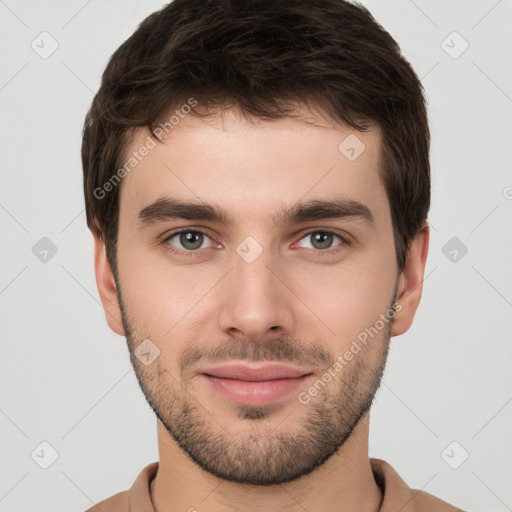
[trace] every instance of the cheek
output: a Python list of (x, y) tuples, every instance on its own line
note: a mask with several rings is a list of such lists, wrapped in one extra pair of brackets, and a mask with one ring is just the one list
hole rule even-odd
[(174, 265), (166, 259), (164, 249), (160, 250), (138, 249), (125, 243), (120, 235), (119, 244), (119, 260), (118, 264), (124, 302), (132, 324), (142, 336), (151, 334), (156, 339), (171, 339), (174, 333), (182, 329), (193, 316), (198, 301), (208, 293), (218, 279), (213, 267), (202, 265)]
[(288, 277), (294, 291), (315, 314), (307, 314), (309, 325), (316, 322), (325, 336), (325, 341), (332, 340), (332, 350), (338, 351), (365, 329), (374, 325), (381, 315), (386, 313), (392, 300), (396, 279), (396, 264), (392, 243), (385, 246), (365, 250), (331, 266), (304, 266), (292, 270)]

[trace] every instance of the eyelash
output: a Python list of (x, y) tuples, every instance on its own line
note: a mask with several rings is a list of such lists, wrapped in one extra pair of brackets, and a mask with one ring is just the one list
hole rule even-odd
[[(182, 229), (168, 235), (162, 242), (170, 252), (179, 256), (192, 257), (196, 257), (200, 254), (200, 249), (184, 251), (175, 248), (168, 242), (173, 238), (184, 233), (192, 233), (204, 235), (205, 237), (210, 238), (207, 233), (198, 229)], [(342, 242), (333, 248), (330, 248), (322, 250), (314, 250), (320, 256), (331, 255), (340, 251), (351, 244), (346, 237), (335, 231), (327, 229), (315, 229), (304, 234), (300, 239), (301, 240), (313, 234), (318, 233), (331, 234), (338, 238)]]

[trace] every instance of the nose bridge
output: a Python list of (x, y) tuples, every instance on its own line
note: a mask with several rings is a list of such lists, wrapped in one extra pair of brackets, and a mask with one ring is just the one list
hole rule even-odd
[(222, 293), (219, 319), (221, 328), (232, 335), (245, 337), (247, 340), (258, 341), (272, 328), (286, 331), (290, 330), (293, 317), (286, 289), (273, 273), (279, 274), (277, 257), (269, 247), (264, 248), (253, 237), (247, 237), (237, 248), (232, 257), (232, 265), (233, 269), (229, 274), (229, 278), (225, 283)]

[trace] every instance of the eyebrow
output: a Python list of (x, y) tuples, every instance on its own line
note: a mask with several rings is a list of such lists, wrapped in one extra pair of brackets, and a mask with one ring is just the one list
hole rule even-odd
[[(205, 203), (193, 202), (187, 202), (170, 197), (163, 197), (142, 209), (138, 215), (138, 226), (142, 229), (166, 221), (176, 219), (183, 219), (195, 221), (206, 221), (231, 227), (236, 223), (234, 217), (222, 207)], [(298, 203), (282, 209), (272, 216), (272, 220), (276, 225), (283, 224), (297, 224), (305, 221), (350, 218), (358, 218), (373, 227), (375, 223), (375, 219), (370, 209), (365, 205), (357, 201), (340, 198), (332, 200), (313, 200), (303, 203)]]

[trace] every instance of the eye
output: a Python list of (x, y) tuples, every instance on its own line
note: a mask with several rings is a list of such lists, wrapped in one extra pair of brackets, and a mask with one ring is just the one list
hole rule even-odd
[[(199, 230), (191, 229), (183, 229), (169, 235), (162, 242), (171, 251), (179, 255), (186, 256), (191, 256), (198, 255), (200, 250), (208, 248), (215, 245), (211, 238), (205, 233)], [(301, 238), (298, 244), (303, 247), (313, 249), (319, 254), (325, 253), (329, 254), (345, 248), (345, 246), (350, 245), (347, 239), (341, 235), (333, 231), (327, 230), (316, 230), (308, 233)], [(308, 238), (310, 242), (302, 245)]]
[(205, 248), (204, 243), (211, 239), (206, 234), (200, 231), (188, 229), (190, 230), (183, 230), (172, 234), (163, 241), (169, 244), (178, 252), (196, 252), (197, 250)]
[[(313, 231), (305, 235), (300, 241), (310, 239), (310, 245), (305, 247), (315, 249), (321, 251), (342, 245), (348, 244), (344, 238), (337, 233), (331, 231), (321, 230), (316, 230), (318, 231)], [(333, 246), (333, 241), (336, 241), (336, 239), (340, 242)]]

